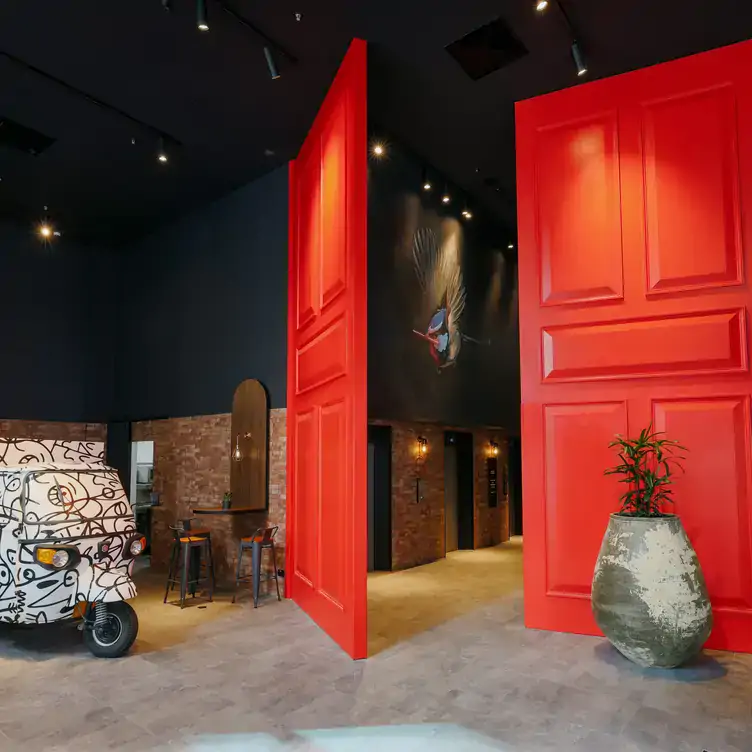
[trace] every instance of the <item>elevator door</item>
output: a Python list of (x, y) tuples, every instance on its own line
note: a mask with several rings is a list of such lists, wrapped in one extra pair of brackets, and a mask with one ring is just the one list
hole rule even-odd
[(457, 448), (452, 435), (448, 435), (445, 442), (444, 463), (444, 487), (445, 509), (445, 523), (446, 537), (445, 549), (447, 553), (458, 550), (458, 491)]

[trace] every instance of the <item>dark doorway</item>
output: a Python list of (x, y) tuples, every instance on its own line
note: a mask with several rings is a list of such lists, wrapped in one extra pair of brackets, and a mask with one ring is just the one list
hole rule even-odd
[(447, 553), (459, 549), (474, 549), (474, 530), (473, 495), (474, 491), (473, 474), (473, 436), (469, 433), (453, 431), (446, 431), (445, 436), (444, 474), (445, 500), (445, 548)]
[(368, 437), (368, 571), (391, 571), (391, 439), (391, 426), (369, 426)]
[(510, 534), (516, 536), (523, 535), (522, 480), (521, 451), (521, 443), (519, 437), (509, 439), (508, 452), (508, 474), (510, 509)]
[(131, 422), (110, 422), (107, 426), (106, 453), (106, 463), (117, 470), (127, 496), (130, 498), (131, 482)]

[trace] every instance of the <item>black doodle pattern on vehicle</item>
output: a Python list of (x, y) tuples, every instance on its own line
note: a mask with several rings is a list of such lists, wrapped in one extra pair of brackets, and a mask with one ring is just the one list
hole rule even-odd
[[(33, 624), (47, 623), (70, 617), (78, 602), (106, 602), (133, 598), (136, 593), (131, 577), (133, 561), (125, 555), (128, 542), (137, 535), (133, 511), (116, 471), (102, 464), (103, 445), (97, 443), (20, 441), (0, 440), (0, 589), (0, 621)], [(34, 549), (39, 545), (68, 545), (78, 552), (81, 561), (69, 569), (52, 571), (43, 567), (34, 559)], [(11, 460), (15, 465), (3, 467), (2, 463)]]

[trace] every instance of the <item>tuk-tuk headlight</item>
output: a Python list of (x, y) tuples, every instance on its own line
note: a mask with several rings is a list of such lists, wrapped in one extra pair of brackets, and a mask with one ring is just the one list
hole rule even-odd
[(142, 536), (138, 536), (128, 540), (125, 544), (123, 551), (123, 556), (129, 559), (137, 556), (143, 552), (146, 547), (146, 539)]
[(129, 545), (129, 549), (132, 556), (137, 556), (144, 550), (145, 546), (145, 538), (136, 538), (138, 539), (131, 540)]
[(76, 565), (80, 557), (77, 550), (71, 547), (53, 547), (37, 546), (34, 552), (34, 557), (36, 561), (47, 569), (56, 570), (66, 569)]
[(70, 554), (65, 550), (58, 550), (53, 554), (51, 563), (58, 568), (64, 568), (69, 563), (70, 559)]

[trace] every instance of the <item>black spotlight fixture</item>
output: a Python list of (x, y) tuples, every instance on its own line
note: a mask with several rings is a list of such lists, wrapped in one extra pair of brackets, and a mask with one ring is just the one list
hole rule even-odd
[(207, 6), (206, 0), (197, 0), (197, 27), (199, 31), (205, 32), (209, 32)]
[(264, 46), (263, 50), (270, 76), (274, 80), (281, 78), (277, 68), (271, 51), (268, 46)]
[(571, 46), (571, 51), (572, 57), (577, 69), (577, 75), (581, 77), (587, 74), (588, 70), (579, 44), (575, 39)]
[(166, 143), (164, 136), (160, 136), (158, 145), (157, 158), (160, 163), (167, 163), (169, 158)]

